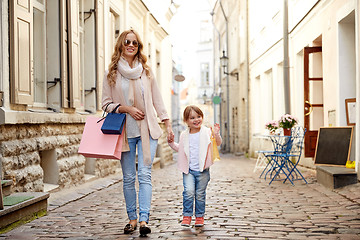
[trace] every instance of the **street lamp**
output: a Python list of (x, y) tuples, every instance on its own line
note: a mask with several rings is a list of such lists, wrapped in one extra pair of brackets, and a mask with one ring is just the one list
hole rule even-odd
[(224, 70), (224, 74), (227, 75), (226, 80), (226, 120), (224, 124), (224, 126), (226, 130), (226, 135), (225, 148), (224, 148), (226, 152), (230, 152), (230, 124), (229, 126), (230, 120), (230, 108), (229, 103), (230, 99), (229, 86), (229, 76), (230, 74), (225, 71), (225, 67), (226, 69), (228, 68), (228, 64), (229, 58), (225, 55), (225, 51), (223, 49), (223, 55), (224, 56), (220, 57), (220, 63), (222, 68), (223, 66)]
[(220, 57), (220, 62), (222, 67), (224, 68), (224, 74), (232, 76), (236, 76), (237, 80), (239, 80), (239, 75), (236, 71), (236, 73), (229, 73), (225, 71), (225, 69), (226, 69), (228, 65), (229, 59), (225, 54), (225, 52), (223, 49), (223, 55), (224, 56)]
[(206, 104), (207, 98), (206, 90), (204, 90), (204, 92), (202, 96), (204, 103), (205, 104)]

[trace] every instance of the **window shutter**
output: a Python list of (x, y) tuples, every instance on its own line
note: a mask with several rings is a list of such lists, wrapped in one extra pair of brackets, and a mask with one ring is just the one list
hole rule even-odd
[(31, 0), (24, 0), (20, 1), (9, 1), (10, 13), (10, 68), (11, 90), (11, 102), (17, 104), (33, 104), (34, 99), (33, 84), (33, 9)]
[(67, 67), (68, 61), (68, 56), (67, 51), (68, 47), (67, 26), (67, 17), (66, 19), (67, 13), (66, 15), (67, 9), (67, 0), (60, 0), (60, 27), (61, 29), (60, 34), (60, 38), (61, 64), (60, 62), (61, 68), (61, 85), (62, 107), (65, 108), (69, 108), (69, 103), (70, 101), (68, 91), (69, 86), (68, 77), (68, 71)]
[(96, 3), (96, 41), (97, 47), (96, 45), (97, 51), (96, 59), (97, 73), (97, 102), (98, 110), (102, 109), (101, 108), (101, 103), (102, 89), (102, 85), (105, 68), (104, 55), (104, 5), (104, 1), (102, 0), (97, 0)]
[(79, 35), (79, 14), (78, 1), (69, 0), (67, 1), (68, 17), (68, 33), (69, 65), (68, 63), (69, 70), (69, 79), (70, 101), (70, 107), (75, 108), (80, 107), (81, 101), (80, 82), (81, 84), (80, 73), (80, 57), (79, 40), (80, 42)]

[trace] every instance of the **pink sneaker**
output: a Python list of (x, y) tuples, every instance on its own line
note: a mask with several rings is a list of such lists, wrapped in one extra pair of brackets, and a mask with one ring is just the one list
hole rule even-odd
[(196, 217), (195, 223), (195, 227), (200, 227), (204, 226), (204, 217)]
[(192, 217), (190, 216), (183, 216), (183, 219), (181, 223), (181, 226), (184, 226), (189, 227), (191, 222)]

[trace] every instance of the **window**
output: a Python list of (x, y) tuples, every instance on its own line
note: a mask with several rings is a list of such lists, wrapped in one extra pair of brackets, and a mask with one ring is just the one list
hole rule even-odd
[(272, 69), (270, 69), (264, 73), (264, 77), (262, 82), (263, 94), (263, 103), (262, 103), (265, 108), (263, 109), (264, 115), (264, 120), (267, 121), (273, 120), (275, 117), (274, 115), (273, 94), (274, 89), (273, 84), (273, 76)]
[(31, 107), (49, 108), (57, 111), (63, 108), (71, 108), (82, 111), (97, 112), (97, 94), (98, 84), (97, 79), (102, 78), (104, 73), (104, 37), (103, 0), (76, 0), (72, 1), (64, 0), (54, 0), (50, 1), (40, 0), (30, 1), (10, 1), (10, 48), (11, 102), (15, 104), (27, 105)]
[(46, 29), (45, 25), (46, 13), (46, 8), (45, 4), (38, 1), (34, 1), (33, 6), (33, 42), (36, 43), (33, 47), (33, 69), (34, 86), (33, 84), (34, 90), (34, 100), (35, 104), (39, 104), (41, 106), (45, 106), (46, 102), (46, 65), (47, 67), (46, 58)]
[(109, 56), (111, 56), (114, 50), (115, 45), (118, 37), (120, 34), (120, 29), (119, 24), (120, 26), (120, 20), (119, 16), (114, 10), (110, 9), (110, 15), (109, 13), (110, 23), (111, 32), (110, 30), (111, 37), (110, 35), (109, 40), (110, 42), (109, 47), (109, 52), (110, 52)]
[(201, 86), (208, 86), (210, 85), (209, 78), (209, 63), (201, 63)]
[(79, 86), (81, 93), (81, 106), (84, 106), (84, 110), (87, 112), (95, 113), (97, 108), (96, 103), (96, 71), (97, 73), (96, 64), (96, 40), (95, 35), (96, 30), (95, 7), (93, 1), (83, 0), (79, 0), (79, 11), (80, 9), (79, 18), (80, 54), (80, 82)]
[(208, 20), (204, 20), (200, 22), (200, 42), (210, 42), (212, 39), (212, 28)]

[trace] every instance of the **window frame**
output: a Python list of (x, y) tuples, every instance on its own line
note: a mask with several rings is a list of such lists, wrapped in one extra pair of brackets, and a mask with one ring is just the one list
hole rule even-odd
[[(35, 9), (43, 14), (42, 17), (42, 25), (39, 29), (41, 28), (41, 32), (42, 36), (39, 36), (43, 42), (40, 44), (34, 44), (33, 47), (33, 87), (34, 95), (33, 104), (28, 107), (43, 108), (47, 108), (47, 66), (48, 68), (47, 59), (47, 31), (46, 27), (47, 23), (47, 17), (46, 19), (47, 12), (46, 1), (42, 3), (36, 0), (34, 0), (32, 5), (33, 9), (33, 22), (32, 20), (33, 28), (33, 39), (37, 35), (35, 31), (39, 28), (34, 27), (38, 25), (35, 22)], [(38, 91), (36, 77), (36, 64), (35, 60), (36, 54), (35, 49), (39, 47), (40, 48), (42, 47), (46, 49), (41, 52), (41, 56), (40, 60), (42, 64), (40, 63), (43, 67), (41, 75), (43, 76), (43, 81), (40, 79), (39, 83), (42, 83), (43, 87), (39, 87), (43, 91)], [(41, 96), (42, 101), (37, 101), (37, 96)], [(39, 95), (36, 94), (39, 93)], [(38, 40), (40, 39), (35, 39)]]

